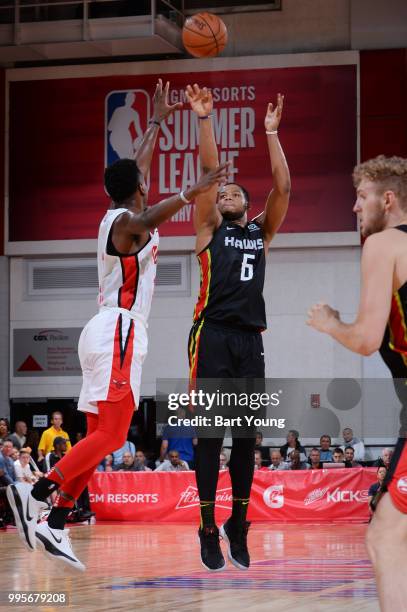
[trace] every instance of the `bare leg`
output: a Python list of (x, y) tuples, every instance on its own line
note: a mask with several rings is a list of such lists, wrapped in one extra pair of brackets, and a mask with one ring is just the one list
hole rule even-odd
[(370, 558), (374, 567), (381, 610), (383, 612), (407, 612), (407, 514), (402, 513), (394, 506), (390, 494), (386, 493), (379, 502), (372, 521), (368, 527), (366, 542)]

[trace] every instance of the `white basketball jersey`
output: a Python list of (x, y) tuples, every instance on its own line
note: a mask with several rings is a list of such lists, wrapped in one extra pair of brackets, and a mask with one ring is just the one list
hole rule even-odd
[[(117, 252), (109, 238), (113, 223), (118, 216), (128, 211), (126, 208), (108, 209), (99, 227), (97, 256), (98, 262), (99, 295), (98, 302), (100, 308), (121, 308), (127, 310), (129, 314), (138, 316), (146, 322), (149, 316), (155, 281), (158, 251), (159, 235), (156, 228), (145, 246), (135, 254), (129, 255), (122, 255)], [(108, 254), (108, 246), (110, 251), (117, 254)]]

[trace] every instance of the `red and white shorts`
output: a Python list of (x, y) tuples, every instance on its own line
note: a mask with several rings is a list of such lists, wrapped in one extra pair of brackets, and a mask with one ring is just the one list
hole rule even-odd
[(396, 445), (388, 473), (386, 476), (386, 486), (395, 507), (402, 513), (407, 513), (407, 438), (399, 438)]
[(120, 400), (132, 391), (136, 408), (139, 402), (142, 365), (147, 353), (148, 342), (147, 337), (146, 324), (139, 318), (132, 318), (124, 309), (108, 308), (102, 310), (89, 321), (81, 333), (78, 350), (83, 376), (83, 382), (78, 403), (78, 409), (85, 412), (98, 413), (97, 402), (102, 401), (116, 402)]

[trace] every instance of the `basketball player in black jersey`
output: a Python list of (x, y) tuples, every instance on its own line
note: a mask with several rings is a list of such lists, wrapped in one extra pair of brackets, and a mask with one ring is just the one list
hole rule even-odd
[(354, 182), (358, 193), (354, 209), (359, 216), (362, 235), (367, 238), (363, 247), (361, 267), (362, 276), (360, 304), (355, 322), (351, 324), (342, 323), (338, 312), (326, 304), (320, 303), (310, 309), (307, 323), (319, 331), (329, 334), (347, 348), (362, 355), (369, 355), (378, 350), (393, 376), (396, 391), (402, 406), (399, 439), (379, 499), (372, 500), (377, 508), (367, 533), (367, 546), (375, 571), (380, 602), (381, 611), (407, 610), (407, 364), (407, 158), (379, 156), (356, 167), (354, 171)]
[[(264, 123), (271, 165), (273, 188), (267, 197), (264, 211), (254, 219), (248, 222), (249, 196), (245, 189), (236, 183), (227, 184), (219, 193), (217, 187), (197, 197), (194, 216), (196, 235), (196, 252), (201, 270), (200, 293), (194, 314), (194, 321), (189, 340), (190, 379), (220, 378), (265, 379), (264, 353), (261, 332), (266, 329), (265, 305), (262, 293), (265, 273), (265, 259), (271, 241), (284, 219), (288, 206), (290, 190), (290, 174), (277, 132), (283, 109), (283, 96), (278, 94), (276, 109), (269, 103)], [(246, 517), (254, 471), (255, 430), (250, 438), (242, 437), (237, 427), (232, 429), (233, 443), (229, 465), (233, 496), (232, 515), (220, 530), (228, 546), (228, 557), (238, 569), (248, 569), (250, 561), (247, 545), (247, 534), (250, 523), (246, 521)], [(196, 475), (199, 494), (201, 519), (199, 531), (202, 563), (208, 570), (217, 571), (226, 567), (219, 543), (219, 531), (215, 522), (215, 499), (219, 470), (219, 456), (223, 441), (224, 430), (217, 438), (198, 437), (196, 460)], [(209, 172), (218, 165), (218, 154), (211, 118), (213, 103), (210, 91), (195, 85), (187, 87), (186, 95), (199, 121), (200, 162), (203, 173)]]

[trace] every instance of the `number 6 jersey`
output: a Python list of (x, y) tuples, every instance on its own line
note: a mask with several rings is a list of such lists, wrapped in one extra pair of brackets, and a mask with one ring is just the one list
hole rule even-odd
[(257, 331), (266, 329), (266, 317), (263, 293), (265, 270), (265, 257), (262, 227), (255, 221), (250, 221), (244, 228), (233, 222), (223, 220), (209, 244), (198, 256), (200, 266), (201, 278), (199, 298), (194, 311), (194, 322), (204, 319), (228, 326)]

